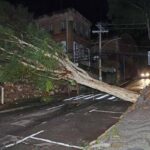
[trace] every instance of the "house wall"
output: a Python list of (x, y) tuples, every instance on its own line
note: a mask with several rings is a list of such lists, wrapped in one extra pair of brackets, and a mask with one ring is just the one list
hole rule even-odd
[[(131, 78), (135, 77), (137, 72), (137, 68), (135, 66), (134, 57), (129, 54), (137, 51), (137, 49), (136, 44), (133, 39), (130, 35), (123, 35), (120, 37), (115, 37), (115, 38), (102, 41), (102, 67), (103, 73), (106, 77), (108, 73), (109, 75), (113, 67), (116, 71), (115, 74), (116, 82), (118, 82)], [(99, 52), (98, 43), (96, 43), (93, 47), (92, 49), (93, 55), (98, 56)], [(98, 61), (95, 61), (95, 64), (91, 66), (95, 66), (94, 65), (98, 67)]]
[[(37, 20), (37, 25), (38, 23), (39, 27), (46, 29), (49, 33), (51, 33), (53, 39), (56, 41), (64, 44), (65, 42), (64, 51), (66, 52), (70, 55), (73, 60), (75, 56), (74, 56), (76, 52), (78, 53), (77, 55), (81, 54), (76, 51), (79, 51), (90, 47), (90, 37), (91, 25), (90, 21), (89, 21), (77, 11), (73, 9), (68, 9), (66, 10), (61, 12), (57, 12), (53, 14), (50, 16), (46, 16), (42, 17)], [(65, 49), (66, 47), (66, 51)]]

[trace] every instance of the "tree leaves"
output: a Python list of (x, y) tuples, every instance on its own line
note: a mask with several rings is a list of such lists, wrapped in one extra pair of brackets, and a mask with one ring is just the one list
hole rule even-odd
[(53, 84), (52, 83), (50, 80), (47, 80), (46, 83), (46, 92), (50, 92), (53, 88)]
[[(7, 9), (6, 13), (0, 10), (0, 19), (2, 16), (0, 27), (0, 54), (1, 60), (6, 61), (1, 65), (0, 76), (0, 81), (5, 82), (9, 81), (14, 82), (22, 80), (22, 81), (26, 80), (26, 81), (34, 83), (39, 87), (44, 90), (48, 91), (52, 90), (53, 86), (52, 82), (53, 82), (55, 74), (54, 75), (53, 71), (59, 68), (59, 63), (53, 55), (60, 54), (60, 57), (63, 56), (63, 50), (61, 46), (52, 40), (49, 34), (45, 31), (39, 28), (38, 27), (35, 22), (30, 20), (32, 15), (28, 13), (27, 9), (21, 6), (18, 6), (15, 8), (8, 3), (3, 1), (3, 5), (0, 5), (0, 9), (2, 6), (2, 10)], [(44, 54), (50, 54), (52, 57), (48, 57)], [(11, 12), (13, 17), (9, 20)]]

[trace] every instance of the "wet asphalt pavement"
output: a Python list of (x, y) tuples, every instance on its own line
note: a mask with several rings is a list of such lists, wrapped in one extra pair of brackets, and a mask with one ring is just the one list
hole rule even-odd
[(150, 79), (148, 78), (143, 79), (145, 78), (141, 79), (140, 79), (132, 81), (131, 83), (126, 86), (127, 89), (133, 91), (137, 92), (141, 92), (142, 90), (143, 89), (150, 84)]
[(88, 94), (84, 94), (66, 99), (61, 103), (54, 106), (44, 106), (32, 109), (28, 109), (28, 111), (22, 110), (6, 113), (0, 113), (0, 149), (17, 150), (29, 150), (27, 149), (36, 150), (67, 150), (82, 149), (90, 142), (94, 140), (106, 130), (118, 121), (120, 116), (122, 115), (131, 104), (132, 103), (122, 101), (116, 97), (109, 95), (105, 93), (98, 93), (94, 94), (90, 93)]

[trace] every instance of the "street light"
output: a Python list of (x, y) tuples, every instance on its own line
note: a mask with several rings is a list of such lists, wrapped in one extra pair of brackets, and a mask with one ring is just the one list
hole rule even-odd
[(114, 38), (108, 41), (104, 44), (103, 43), (103, 47), (107, 45), (113, 41), (123, 39), (120, 37), (116, 37), (118, 38)]
[(102, 65), (101, 60), (102, 62), (101, 58), (102, 48), (102, 43), (101, 45), (102, 41), (101, 43), (102, 39), (101, 41), (102, 37), (102, 33), (108, 33), (108, 30), (105, 30), (99, 22), (97, 25), (96, 23), (96, 25), (99, 30), (95, 30), (91, 32), (94, 33), (100, 34), (99, 35), (99, 80), (103, 81), (102, 80)]

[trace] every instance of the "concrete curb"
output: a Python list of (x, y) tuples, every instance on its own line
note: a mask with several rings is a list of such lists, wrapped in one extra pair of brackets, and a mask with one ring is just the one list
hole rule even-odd
[(13, 109), (0, 110), (0, 114), (12, 112), (19, 110), (24, 110), (25, 109), (35, 107), (33, 106), (20, 106), (22, 107), (12, 108)]

